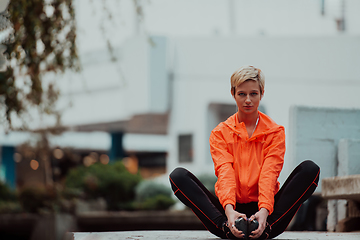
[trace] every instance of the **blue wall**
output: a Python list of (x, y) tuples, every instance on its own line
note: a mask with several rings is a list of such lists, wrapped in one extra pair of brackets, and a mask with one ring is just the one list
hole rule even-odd
[(110, 161), (112, 161), (124, 158), (125, 157), (125, 153), (123, 147), (123, 137), (124, 133), (122, 132), (115, 132), (111, 133), (111, 140), (112, 142), (110, 151), (109, 155), (110, 159)]
[(14, 156), (15, 148), (11, 146), (3, 146), (2, 149), (1, 153), (2, 165), (4, 167), (5, 171), (6, 178), (5, 179), (6, 183), (12, 188), (15, 189), (16, 185), (16, 164), (13, 157)]

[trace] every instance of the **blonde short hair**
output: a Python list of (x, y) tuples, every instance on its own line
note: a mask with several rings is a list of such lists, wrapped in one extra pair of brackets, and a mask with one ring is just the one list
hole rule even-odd
[(231, 91), (232, 95), (235, 95), (235, 91), (236, 87), (237, 87), (244, 82), (250, 80), (257, 81), (259, 84), (260, 89), (260, 93), (262, 96), (264, 92), (265, 82), (265, 77), (262, 71), (259, 69), (249, 65), (250, 66), (243, 66), (238, 69), (232, 74), (231, 79)]

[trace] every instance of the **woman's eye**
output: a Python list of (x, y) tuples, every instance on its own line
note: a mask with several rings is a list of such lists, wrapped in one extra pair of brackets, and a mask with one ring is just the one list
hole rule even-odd
[(259, 94), (256, 92), (251, 93), (252, 96), (255, 96)]
[(245, 96), (245, 93), (238, 93), (239, 96)]

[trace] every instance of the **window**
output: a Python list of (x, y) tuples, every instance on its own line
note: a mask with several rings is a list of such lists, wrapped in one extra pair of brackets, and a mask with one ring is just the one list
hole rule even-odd
[(192, 134), (189, 134), (185, 135), (179, 135), (178, 144), (179, 142), (179, 162), (182, 163), (187, 162), (191, 162), (193, 161), (193, 157), (192, 138)]

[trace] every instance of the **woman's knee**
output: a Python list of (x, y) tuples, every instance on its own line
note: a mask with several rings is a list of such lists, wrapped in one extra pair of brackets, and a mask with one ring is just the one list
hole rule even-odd
[(185, 176), (186, 178), (188, 171), (188, 170), (184, 169), (186, 168), (179, 167), (175, 169), (174, 169), (169, 176), (171, 182), (173, 183), (182, 182)]
[(306, 175), (310, 176), (314, 176), (315, 179), (318, 175), (319, 176), (320, 171), (320, 167), (314, 162), (311, 160), (304, 160), (300, 165), (303, 170), (306, 174)]

